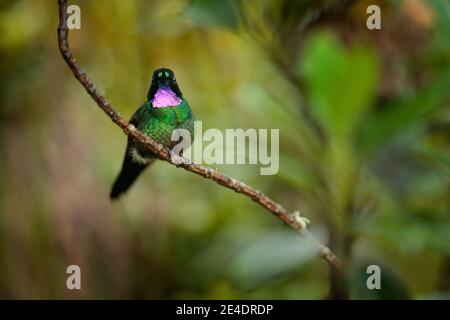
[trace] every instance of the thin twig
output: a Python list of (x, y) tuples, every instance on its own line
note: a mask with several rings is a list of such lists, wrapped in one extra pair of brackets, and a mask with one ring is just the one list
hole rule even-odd
[(161, 159), (179, 167), (208, 179), (212, 180), (221, 185), (244, 195), (262, 206), (281, 220), (291, 228), (312, 239), (318, 246), (320, 256), (332, 267), (341, 273), (341, 262), (329, 248), (322, 244), (300, 223), (295, 218), (293, 214), (289, 213), (286, 209), (276, 202), (259, 191), (238, 180), (227, 176), (207, 167), (191, 163), (176, 164), (172, 162), (170, 150), (145, 135), (126, 121), (114, 110), (112, 106), (100, 92), (96, 88), (93, 82), (82, 69), (77, 62), (68, 45), (67, 10), (67, 0), (59, 0), (59, 12), (58, 41), (60, 52), (74, 75), (101, 109), (129, 136), (138, 141), (144, 145)]

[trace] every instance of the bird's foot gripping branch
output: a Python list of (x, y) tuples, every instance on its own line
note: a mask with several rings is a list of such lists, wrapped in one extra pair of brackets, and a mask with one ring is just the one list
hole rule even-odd
[(306, 220), (297, 214), (292, 214), (279, 204), (259, 191), (238, 180), (227, 176), (210, 168), (192, 163), (187, 161), (180, 163), (173, 163), (170, 150), (147, 135), (145, 135), (132, 124), (123, 119), (113, 108), (112, 106), (98, 90), (92, 81), (82, 69), (75, 58), (69, 47), (68, 41), (67, 12), (67, 0), (59, 0), (59, 10), (58, 43), (61, 54), (75, 77), (81, 84), (96, 103), (110, 118), (116, 124), (134, 141), (154, 155), (158, 159), (165, 161), (210, 180), (214, 181), (220, 185), (246, 196), (260, 205), (277, 217), (294, 230), (300, 231), (303, 236), (311, 238), (317, 244), (320, 256), (334, 269), (340, 273), (342, 268), (339, 258), (327, 247), (316, 240), (313, 236), (306, 228)]

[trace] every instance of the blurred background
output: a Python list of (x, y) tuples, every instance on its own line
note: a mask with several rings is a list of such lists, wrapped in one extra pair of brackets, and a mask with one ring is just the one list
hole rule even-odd
[[(450, 94), (450, 4), (447, 0), (361, 1), (288, 0), (210, 1), (160, 0), (68, 1), (81, 7), (81, 30), (69, 31), (69, 42), (77, 60), (120, 114), (128, 119), (145, 98), (154, 68), (164, 66), (173, 69), (185, 97), (205, 128), (280, 128), (280, 170), (276, 176), (260, 176), (258, 165), (218, 166), (219, 170), (261, 190), (291, 211), (299, 210), (312, 221), (312, 231), (345, 261), (345, 277), (339, 280), (309, 244), (254, 202), (214, 183), (162, 162), (145, 172), (125, 197), (114, 203), (109, 202), (109, 189), (122, 164), (126, 137), (94, 103), (64, 63), (57, 48), (58, 1), (5, 1), (0, 1), (0, 146), (0, 298), (63, 299), (81, 298), (304, 299), (348, 298), (359, 299), (445, 299), (450, 297)], [(366, 289), (366, 267), (372, 263), (381, 266), (382, 290)], [(66, 289), (66, 267), (79, 264), (82, 274), (82, 291)], [(366, 29), (367, 6), (374, 3), (381, 7), (381, 30)]]

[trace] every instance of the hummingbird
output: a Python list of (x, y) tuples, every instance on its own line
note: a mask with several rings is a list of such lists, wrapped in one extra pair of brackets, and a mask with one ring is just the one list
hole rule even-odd
[[(187, 101), (184, 98), (178, 85), (173, 71), (167, 68), (160, 68), (155, 70), (152, 77), (152, 81), (147, 94), (146, 102), (134, 113), (129, 122), (143, 133), (164, 146), (171, 148), (179, 142), (171, 140), (172, 132), (177, 129), (187, 129), (191, 136), (191, 141), (193, 141), (194, 133), (194, 116)], [(110, 198), (114, 200), (127, 191), (140, 174), (156, 160), (156, 155), (129, 136), (122, 167), (122, 168), (111, 189)]]

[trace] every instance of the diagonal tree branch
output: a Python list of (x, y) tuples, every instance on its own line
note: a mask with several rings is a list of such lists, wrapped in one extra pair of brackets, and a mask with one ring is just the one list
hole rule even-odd
[(311, 238), (318, 247), (320, 256), (336, 271), (342, 273), (342, 264), (338, 257), (327, 247), (319, 242), (296, 217), (279, 204), (259, 191), (238, 180), (227, 176), (207, 167), (191, 163), (174, 164), (171, 158), (171, 152), (165, 147), (146, 136), (133, 126), (126, 121), (115, 111), (110, 103), (106, 99), (97, 89), (92, 81), (82, 69), (77, 62), (69, 47), (68, 40), (67, 15), (67, 0), (59, 0), (59, 12), (58, 41), (60, 52), (74, 75), (101, 109), (129, 136), (140, 142), (159, 157), (160, 159), (165, 161), (208, 179), (212, 180), (221, 185), (244, 195), (262, 206), (277, 217), (294, 230), (299, 231), (303, 236)]

